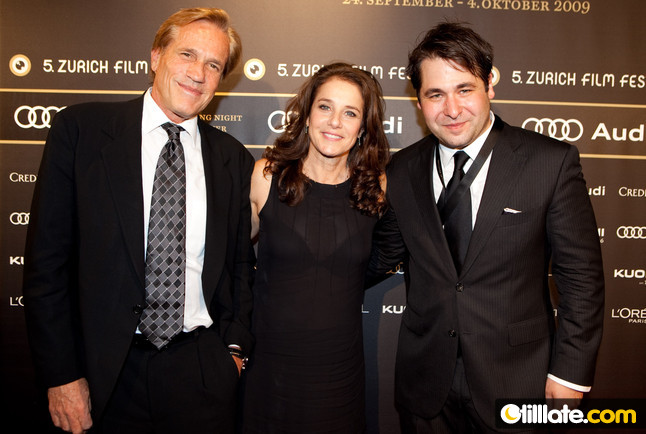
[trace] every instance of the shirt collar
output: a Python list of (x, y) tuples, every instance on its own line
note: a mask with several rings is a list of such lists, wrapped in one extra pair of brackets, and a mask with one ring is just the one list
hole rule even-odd
[[(469, 145), (462, 149), (470, 158), (471, 161), (474, 161), (484, 144), (493, 126), (495, 120), (495, 116), (491, 110), (490, 113), (490, 124), (486, 131), (484, 132), (475, 140)], [(458, 150), (453, 148), (448, 147), (440, 143), (440, 155), (442, 167), (446, 167), (449, 163), (453, 156)]]
[[(146, 134), (150, 133), (156, 129), (161, 127), (161, 125), (167, 122), (171, 122), (154, 100), (151, 95), (151, 89), (149, 87), (144, 96), (142, 123), (142, 133)], [(197, 140), (197, 116), (194, 117), (179, 124), (189, 135), (191, 138), (190, 142), (193, 147), (197, 147), (196, 138)]]

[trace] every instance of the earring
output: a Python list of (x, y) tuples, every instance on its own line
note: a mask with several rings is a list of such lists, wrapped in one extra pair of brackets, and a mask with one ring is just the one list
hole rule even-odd
[(306, 125), (305, 130), (305, 131), (306, 136), (309, 132), (309, 127), (310, 126)]
[(360, 135), (357, 140), (357, 145), (360, 147), (362, 144), (362, 137), (364, 136)]

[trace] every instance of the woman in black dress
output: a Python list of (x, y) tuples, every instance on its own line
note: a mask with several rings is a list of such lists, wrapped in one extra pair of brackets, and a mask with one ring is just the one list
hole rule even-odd
[(363, 299), (364, 277), (370, 252), (373, 226), (386, 207), (384, 170), (389, 157), (389, 146), (383, 130), (384, 107), (380, 85), (371, 74), (343, 63), (336, 63), (323, 68), (304, 84), (288, 106), (289, 119), (284, 132), (256, 164), (251, 185), (253, 236), (258, 235), (258, 255), (252, 328), (257, 341), (246, 374), (243, 414), (243, 433), (360, 433), (365, 430), (364, 377), (361, 306)]

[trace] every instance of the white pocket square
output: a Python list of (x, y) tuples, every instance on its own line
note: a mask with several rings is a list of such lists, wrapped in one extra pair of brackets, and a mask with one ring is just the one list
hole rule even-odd
[(521, 212), (523, 211), (510, 208), (504, 208), (503, 213), (504, 214), (516, 214), (523, 213)]

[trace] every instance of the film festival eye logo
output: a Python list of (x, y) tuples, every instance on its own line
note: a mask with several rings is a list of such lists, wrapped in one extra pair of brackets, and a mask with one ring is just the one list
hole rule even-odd
[(500, 80), (501, 76), (499, 70), (494, 66), (492, 66), (492, 72), (491, 70), (492, 78), (492, 86), (496, 86)]
[(13, 56), (10, 60), (9, 64), (11, 72), (15, 75), (19, 77), (25, 76), (30, 73), (31, 67), (31, 63), (29, 59), (26, 55), (18, 54)]
[(265, 65), (261, 60), (256, 58), (252, 58), (247, 61), (244, 66), (244, 73), (246, 77), (250, 80), (255, 81), (259, 80), (266, 74), (266, 69)]

